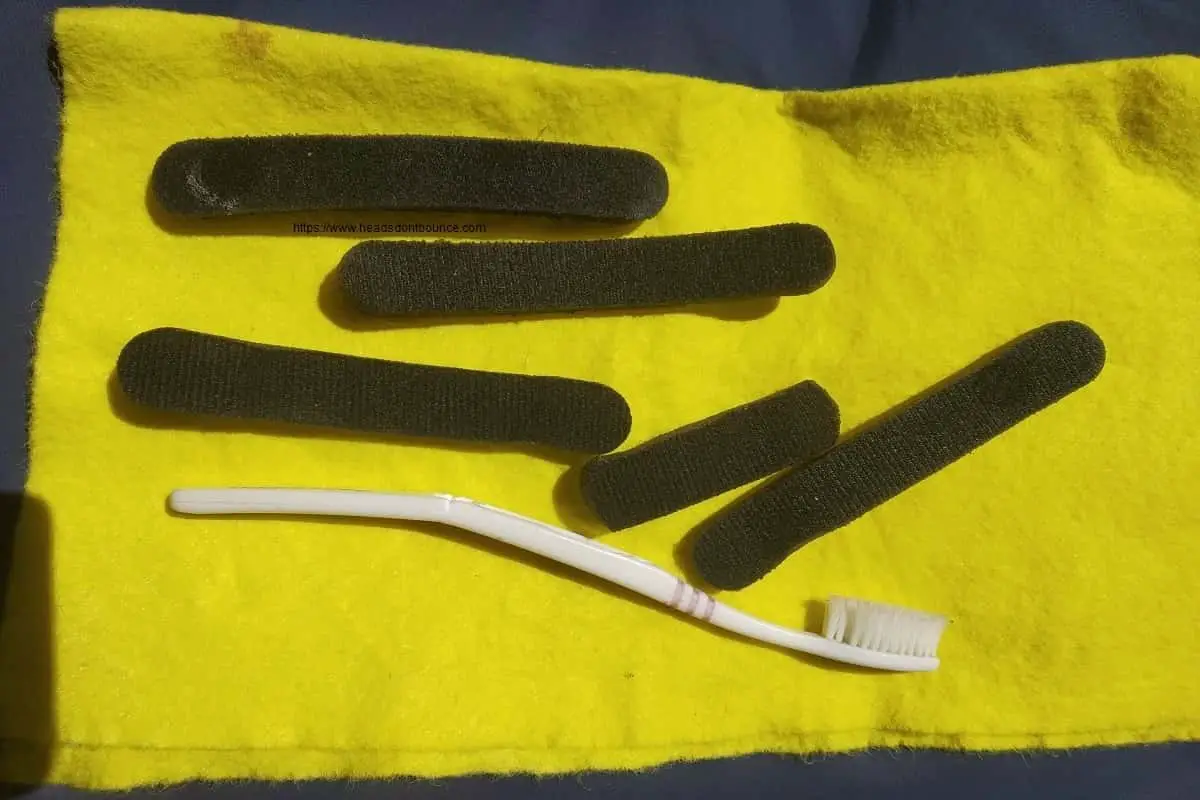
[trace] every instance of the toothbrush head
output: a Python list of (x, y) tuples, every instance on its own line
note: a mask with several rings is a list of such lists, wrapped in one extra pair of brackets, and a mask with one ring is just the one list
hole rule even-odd
[(939, 642), (948, 620), (942, 616), (886, 604), (831, 595), (826, 604), (823, 634), (827, 639), (863, 649), (903, 656), (936, 658)]

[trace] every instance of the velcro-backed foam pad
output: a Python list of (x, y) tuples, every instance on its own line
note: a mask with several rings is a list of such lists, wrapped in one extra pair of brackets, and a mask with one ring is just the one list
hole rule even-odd
[(764, 576), (801, 545), (851, 522), (1025, 419), (1093, 380), (1104, 366), (1105, 347), (1098, 335), (1085, 325), (1071, 321), (1048, 324), (1020, 338), (995, 355), (807, 465), (798, 468), (741, 499), (708, 521), (697, 532), (692, 555), (696, 569), (710, 584), (727, 589), (743, 588)]
[(597, 457), (584, 464), (580, 476), (582, 495), (590, 507), (611, 530), (623, 529), (666, 515), (811, 458), (834, 445), (839, 431), (839, 414), (836, 404), (818, 383), (807, 381), (672, 431), (622, 452)]
[(536, 444), (600, 454), (616, 447), (626, 438), (632, 421), (628, 405), (618, 392), (600, 383), (563, 378), (488, 372), (396, 362), (259, 344), (173, 328), (163, 328), (141, 333), (128, 342), (119, 356), (117, 374), (122, 391), (136, 403), (165, 411), (331, 427), (364, 432), (490, 442)]
[(530, 313), (672, 305), (753, 297), (807, 294), (827, 282), (835, 266), (834, 248), (826, 232), (814, 225), (793, 223), (763, 227), (673, 236), (523, 243), (467, 243), (396, 241), (365, 241), (353, 247), (344, 256), (337, 272), (342, 289), (351, 304), (363, 313), (382, 316), (407, 316), (494, 313)]
[(187, 140), (170, 145), (157, 159), (150, 183), (162, 208), (173, 214), (204, 217), (319, 210), (430, 210), (501, 212), (624, 221), (642, 220), (654, 216), (667, 200), (668, 180), (664, 167), (649, 154), (620, 148), (519, 140), (409, 135), (405, 136), (282, 136)]

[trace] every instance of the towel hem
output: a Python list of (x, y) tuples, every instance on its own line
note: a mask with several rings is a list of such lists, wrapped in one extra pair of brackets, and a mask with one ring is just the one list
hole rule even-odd
[(1148, 727), (1040, 733), (948, 732), (896, 731), (872, 729), (813, 732), (788, 736), (761, 736), (693, 743), (593, 748), (550, 745), (540, 748), (427, 749), (299, 746), (223, 748), (96, 744), (66, 741), (48, 745), (11, 738), (0, 738), (0, 779), (27, 783), (48, 782), (95, 789), (122, 789), (137, 786), (166, 785), (193, 780), (249, 779), (290, 780), (325, 778), (445, 778), (477, 774), (528, 774), (543, 775), (589, 771), (623, 771), (647, 769), (683, 761), (694, 761), (761, 753), (790, 754), (810, 757), (882, 747), (991, 752), (1147, 744), (1200, 739), (1200, 720)]

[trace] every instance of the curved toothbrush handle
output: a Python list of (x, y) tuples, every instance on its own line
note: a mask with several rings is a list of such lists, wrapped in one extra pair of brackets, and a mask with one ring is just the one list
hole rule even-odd
[(548, 558), (612, 582), (661, 603), (698, 616), (716, 602), (657, 565), (626, 552), (577, 534), (498, 507), (444, 494), (384, 493), (366, 491), (268, 488), (179, 489), (171, 493), (168, 504), (176, 512), (195, 515), (282, 514), (365, 517), (446, 523)]
[(349, 490), (272, 488), (192, 488), (173, 490), (168, 499), (168, 505), (175, 512), (190, 515), (296, 514), (308, 515), (362, 517), (419, 521), (447, 521), (450, 502), (454, 499), (446, 494), (386, 493)]
[(775, 625), (721, 603), (653, 563), (613, 547), (516, 513), (463, 498), (442, 494), (386, 493), (344, 490), (219, 488), (177, 490), (170, 495), (169, 506), (176, 512), (193, 515), (288, 514), (361, 517), (436, 522), (461, 528), (562, 563), (603, 579), (738, 635), (835, 660), (877, 669), (904, 671), (925, 671), (937, 668), (937, 659), (878, 652), (837, 642), (806, 632)]

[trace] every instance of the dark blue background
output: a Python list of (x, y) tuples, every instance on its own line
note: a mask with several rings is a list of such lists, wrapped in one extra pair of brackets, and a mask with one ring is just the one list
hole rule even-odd
[[(688, 74), (764, 87), (824, 89), (1098, 59), (1200, 51), (1200, 2), (1193, 0), (1024, 0), (1020, 3), (989, 0), (768, 0), (661, 2), (637, 0), (448, 0), (389, 2), (318, 0), (199, 0), (123, 3), (237, 17), (371, 38), (501, 53), (566, 64), (631, 67)], [(177, 797), (228, 798), (433, 797), (892, 797), (896, 796), (1006, 798), (1021, 794), (1043, 797), (1200, 798), (1200, 744), (1140, 748), (986, 756), (933, 752), (882, 752), (814, 759), (762, 756), (672, 766), (643, 773), (594, 774), (535, 780), (527, 778), (465, 778), (432, 783), (398, 782), (190, 785), (168, 791)], [(24, 483), (26, 382), (37, 305), (52, 255), (56, 211), (54, 166), (57, 146), (57, 101), (46, 63), (53, 0), (7, 0), (0, 4), (0, 492), (20, 492)], [(79, 793), (48, 787), (35, 792), (42, 799)]]

